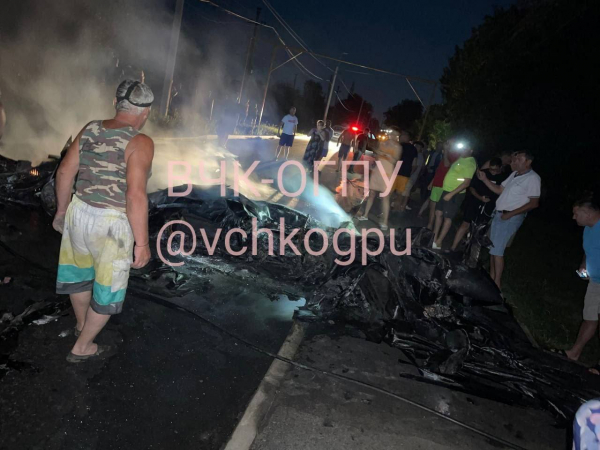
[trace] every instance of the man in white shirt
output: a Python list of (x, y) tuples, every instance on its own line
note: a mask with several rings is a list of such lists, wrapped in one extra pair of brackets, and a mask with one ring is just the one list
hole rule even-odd
[[(286, 160), (288, 159), (290, 150), (293, 144), (295, 134), (297, 129), (298, 121), (297, 117), (295, 116), (296, 112), (296, 107), (291, 107), (289, 113), (289, 114), (283, 117), (281, 121), (280, 126), (278, 131), (283, 128), (280, 138), (279, 144), (276, 151), (276, 160), (278, 159), (280, 154), (282, 150)], [(287, 154), (286, 151), (286, 146), (287, 148)]]
[(501, 279), (504, 266), (504, 251), (511, 238), (517, 231), (523, 222), (528, 211), (538, 208), (541, 189), (541, 178), (531, 167), (533, 156), (528, 151), (518, 151), (513, 154), (511, 162), (512, 174), (500, 185), (493, 184), (482, 171), (478, 171), (478, 177), (491, 190), (499, 195), (496, 204), (496, 211), (491, 225), (490, 238), (494, 246), (490, 251), (490, 274), (500, 289)]

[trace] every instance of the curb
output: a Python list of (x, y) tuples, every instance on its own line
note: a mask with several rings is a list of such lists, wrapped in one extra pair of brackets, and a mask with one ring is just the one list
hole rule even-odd
[[(269, 368), (246, 409), (240, 421), (236, 427), (227, 444), (224, 450), (249, 450), (258, 433), (258, 427), (270, 408), (276, 396), (281, 381), (289, 369), (289, 364), (277, 359), (275, 359)], [(279, 351), (278, 356), (288, 359), (292, 359), (304, 337), (305, 330), (305, 326), (293, 320), (292, 328), (289, 333)]]

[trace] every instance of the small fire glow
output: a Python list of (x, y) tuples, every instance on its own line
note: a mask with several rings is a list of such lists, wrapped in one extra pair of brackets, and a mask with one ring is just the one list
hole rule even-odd
[(29, 173), (31, 174), (29, 175), (35, 176), (39, 176), (39, 172), (38, 170), (34, 168), (35, 169), (31, 169)]

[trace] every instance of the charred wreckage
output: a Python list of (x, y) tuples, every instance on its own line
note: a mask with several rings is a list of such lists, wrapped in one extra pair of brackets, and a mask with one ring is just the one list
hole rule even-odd
[[(169, 197), (166, 190), (150, 194), (150, 234), (155, 243), (161, 227), (172, 220), (184, 220), (196, 229), (204, 229), (210, 242), (217, 242), (212, 257), (201, 239), (192, 254), (176, 256), (183, 266), (170, 268), (155, 256), (146, 270), (132, 271), (131, 286), (135, 289), (146, 289), (168, 300), (195, 289), (206, 289), (210, 282), (211, 268), (228, 267), (231, 276), (243, 272), (255, 275), (255, 288), (275, 299), (284, 293), (289, 299), (306, 298), (306, 304), (295, 314), (298, 321), (334, 321), (360, 331), (369, 340), (386, 343), (401, 350), (419, 370), (421, 380), (503, 402), (548, 409), (563, 423), (567, 423), (582, 403), (599, 395), (596, 376), (589, 373), (585, 367), (534, 347), (507, 308), (496, 286), (484, 270), (446, 257), (430, 249), (432, 235), (429, 230), (415, 228), (409, 233), (399, 232), (396, 236), (395, 249), (411, 248), (410, 255), (393, 256), (388, 241), (381, 253), (367, 256), (367, 264), (362, 264), (361, 236), (354, 243), (357, 256), (350, 265), (336, 264), (335, 259), (343, 259), (331, 247), (319, 256), (308, 254), (301, 243), (304, 236), (302, 232), (290, 239), (302, 253), (268, 254), (268, 235), (258, 235), (258, 254), (232, 255), (225, 247), (223, 231), (239, 228), (251, 234), (253, 218), (263, 228), (271, 229), (275, 240), (280, 239), (280, 219), (285, 218), (285, 235), (293, 229), (308, 230), (320, 227), (331, 238), (336, 229), (327, 227), (308, 215), (281, 205), (232, 195), (221, 196), (218, 187), (205, 189), (195, 187), (187, 197)], [(0, 197), (2, 201), (43, 209), (51, 216), (55, 208), (54, 175), (61, 158), (54, 158), (34, 168), (27, 162), (10, 160), (0, 156)], [(229, 242), (235, 251), (247, 243), (240, 233)], [(322, 248), (323, 235), (311, 233), (312, 248)], [(380, 243), (376, 237), (367, 237), (366, 248), (377, 249)], [(342, 250), (348, 250), (353, 241), (348, 237), (337, 241)], [(259, 280), (275, 280), (267, 288)], [(177, 224), (170, 231), (187, 231)], [(151, 283), (166, 276), (168, 283)], [(164, 234), (160, 246), (165, 247), (168, 234)]]

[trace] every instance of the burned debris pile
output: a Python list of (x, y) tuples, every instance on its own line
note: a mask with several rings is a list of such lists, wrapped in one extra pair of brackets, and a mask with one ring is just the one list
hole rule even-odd
[[(382, 252), (376, 252), (380, 242), (374, 234), (363, 243), (360, 236), (345, 233), (338, 236), (336, 249), (331, 243), (337, 229), (325, 227), (310, 216), (278, 204), (253, 201), (244, 197), (221, 196), (218, 187), (206, 189), (195, 188), (186, 197), (169, 197), (166, 190), (150, 194), (150, 231), (166, 259), (172, 262), (184, 262), (180, 267), (166, 267), (156, 255), (149, 268), (132, 277), (132, 285), (144, 285), (165, 299), (192, 290), (211, 289), (201, 281), (209, 266), (223, 268), (223, 272), (251, 272), (288, 296), (299, 295), (307, 300), (297, 317), (301, 320), (332, 320), (359, 329), (371, 340), (385, 343), (400, 349), (419, 370), (422, 380), (504, 402), (548, 409), (561, 418), (569, 418), (585, 400), (600, 396), (595, 377), (582, 366), (535, 348), (529, 341), (507, 308), (496, 286), (484, 271), (453, 260), (429, 249), (432, 236), (427, 229), (396, 230), (395, 242), (385, 241)], [(24, 169), (17, 178), (23, 189), (16, 194), (14, 179), (0, 173), (0, 196), (28, 206), (50, 201), (43, 208), (50, 212), (52, 199), (39, 194), (51, 180), (53, 169), (50, 161), (35, 178)], [(182, 248), (188, 255), (168, 255), (167, 243), (178, 231), (188, 236)], [(252, 252), (253, 219), (258, 228), (272, 230), (272, 237), (265, 233), (257, 235)], [(327, 249), (319, 255), (310, 255), (305, 245), (306, 235), (312, 250)], [(410, 248), (410, 255), (396, 256), (391, 251), (390, 244), (399, 251)], [(190, 226), (197, 233), (197, 246), (191, 249)], [(340, 256), (353, 248), (356, 256), (346, 265), (336, 263), (349, 261), (350, 256)], [(285, 238), (299, 250), (297, 255), (289, 245), (280, 246)], [(363, 248), (371, 250), (362, 264)], [(172, 238), (171, 247), (177, 250), (178, 238)], [(164, 227), (167, 223), (178, 220), (190, 224), (177, 223)], [(236, 228), (242, 230), (231, 234), (226, 238), (228, 231)], [(280, 219), (286, 224), (281, 230)]]

